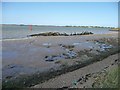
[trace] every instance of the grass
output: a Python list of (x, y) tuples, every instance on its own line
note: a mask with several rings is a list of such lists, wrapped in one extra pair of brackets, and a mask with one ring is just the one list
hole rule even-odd
[(107, 72), (106, 76), (102, 76), (97, 78), (96, 82), (94, 84), (94, 88), (118, 88), (118, 69), (120, 70), (120, 66), (119, 68), (116, 68), (112, 69), (112, 70)]

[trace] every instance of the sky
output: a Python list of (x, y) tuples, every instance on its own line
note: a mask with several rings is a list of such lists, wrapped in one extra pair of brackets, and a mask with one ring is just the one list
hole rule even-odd
[(116, 2), (2, 2), (2, 24), (25, 24), (42, 25), (56, 25), (63, 26), (67, 25), (80, 26), (104, 26), (117, 27), (118, 25), (118, 3)]

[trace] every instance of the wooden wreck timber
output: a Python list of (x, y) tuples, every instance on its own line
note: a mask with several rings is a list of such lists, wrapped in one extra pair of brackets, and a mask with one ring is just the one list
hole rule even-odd
[(36, 34), (28, 35), (28, 37), (31, 36), (29, 37), (38, 36), (69, 36), (82, 35), (87, 35), (92, 34), (94, 33), (90, 32), (84, 31), (86, 32), (79, 33), (69, 34), (65, 33), (53, 32), (48, 32)]

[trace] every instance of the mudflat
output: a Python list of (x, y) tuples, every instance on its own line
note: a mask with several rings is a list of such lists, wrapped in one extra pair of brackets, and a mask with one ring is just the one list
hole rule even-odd
[[(64, 67), (75, 65), (79, 63), (86, 62), (94, 57), (98, 56), (99, 57), (101, 53), (105, 52), (106, 53), (110, 51), (112, 49), (117, 49), (118, 47), (118, 33), (111, 33), (109, 34), (97, 34), (93, 35), (73, 36), (43, 36), (28, 38), (24, 39), (8, 40), (3, 40), (2, 43), (2, 67), (3, 81), (7, 82), (10, 80), (14, 80), (18, 77), (26, 75), (31, 75), (35, 73), (39, 73), (46, 72), (52, 70), (58, 70), (63, 68)], [(84, 70), (81, 70), (81, 72), (84, 72)], [(106, 63), (104, 64), (107, 64), (103, 66), (105, 66), (108, 64)], [(72, 75), (73, 77), (75, 76), (73, 75)], [(43, 88), (45, 86), (44, 84)]]

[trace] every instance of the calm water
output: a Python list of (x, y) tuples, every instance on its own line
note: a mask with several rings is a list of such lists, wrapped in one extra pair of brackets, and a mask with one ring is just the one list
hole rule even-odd
[(73, 27), (64, 27), (60, 26), (62, 27), (56, 26), (32, 26), (32, 30), (33, 31), (29, 30), (29, 26), (25, 25), (27, 26), (12, 25), (2, 25), (2, 38), (4, 39), (8, 39), (23, 38), (28, 36), (26, 35), (29, 35), (37, 33), (46, 32), (51, 32), (49, 31), (53, 32), (57, 32), (64, 33), (64, 32), (69, 34), (72, 33), (77, 32), (75, 33), (80, 33), (84, 31), (94, 32), (92, 33), (97, 34), (99, 34), (110, 33), (109, 28), (87, 28)]

